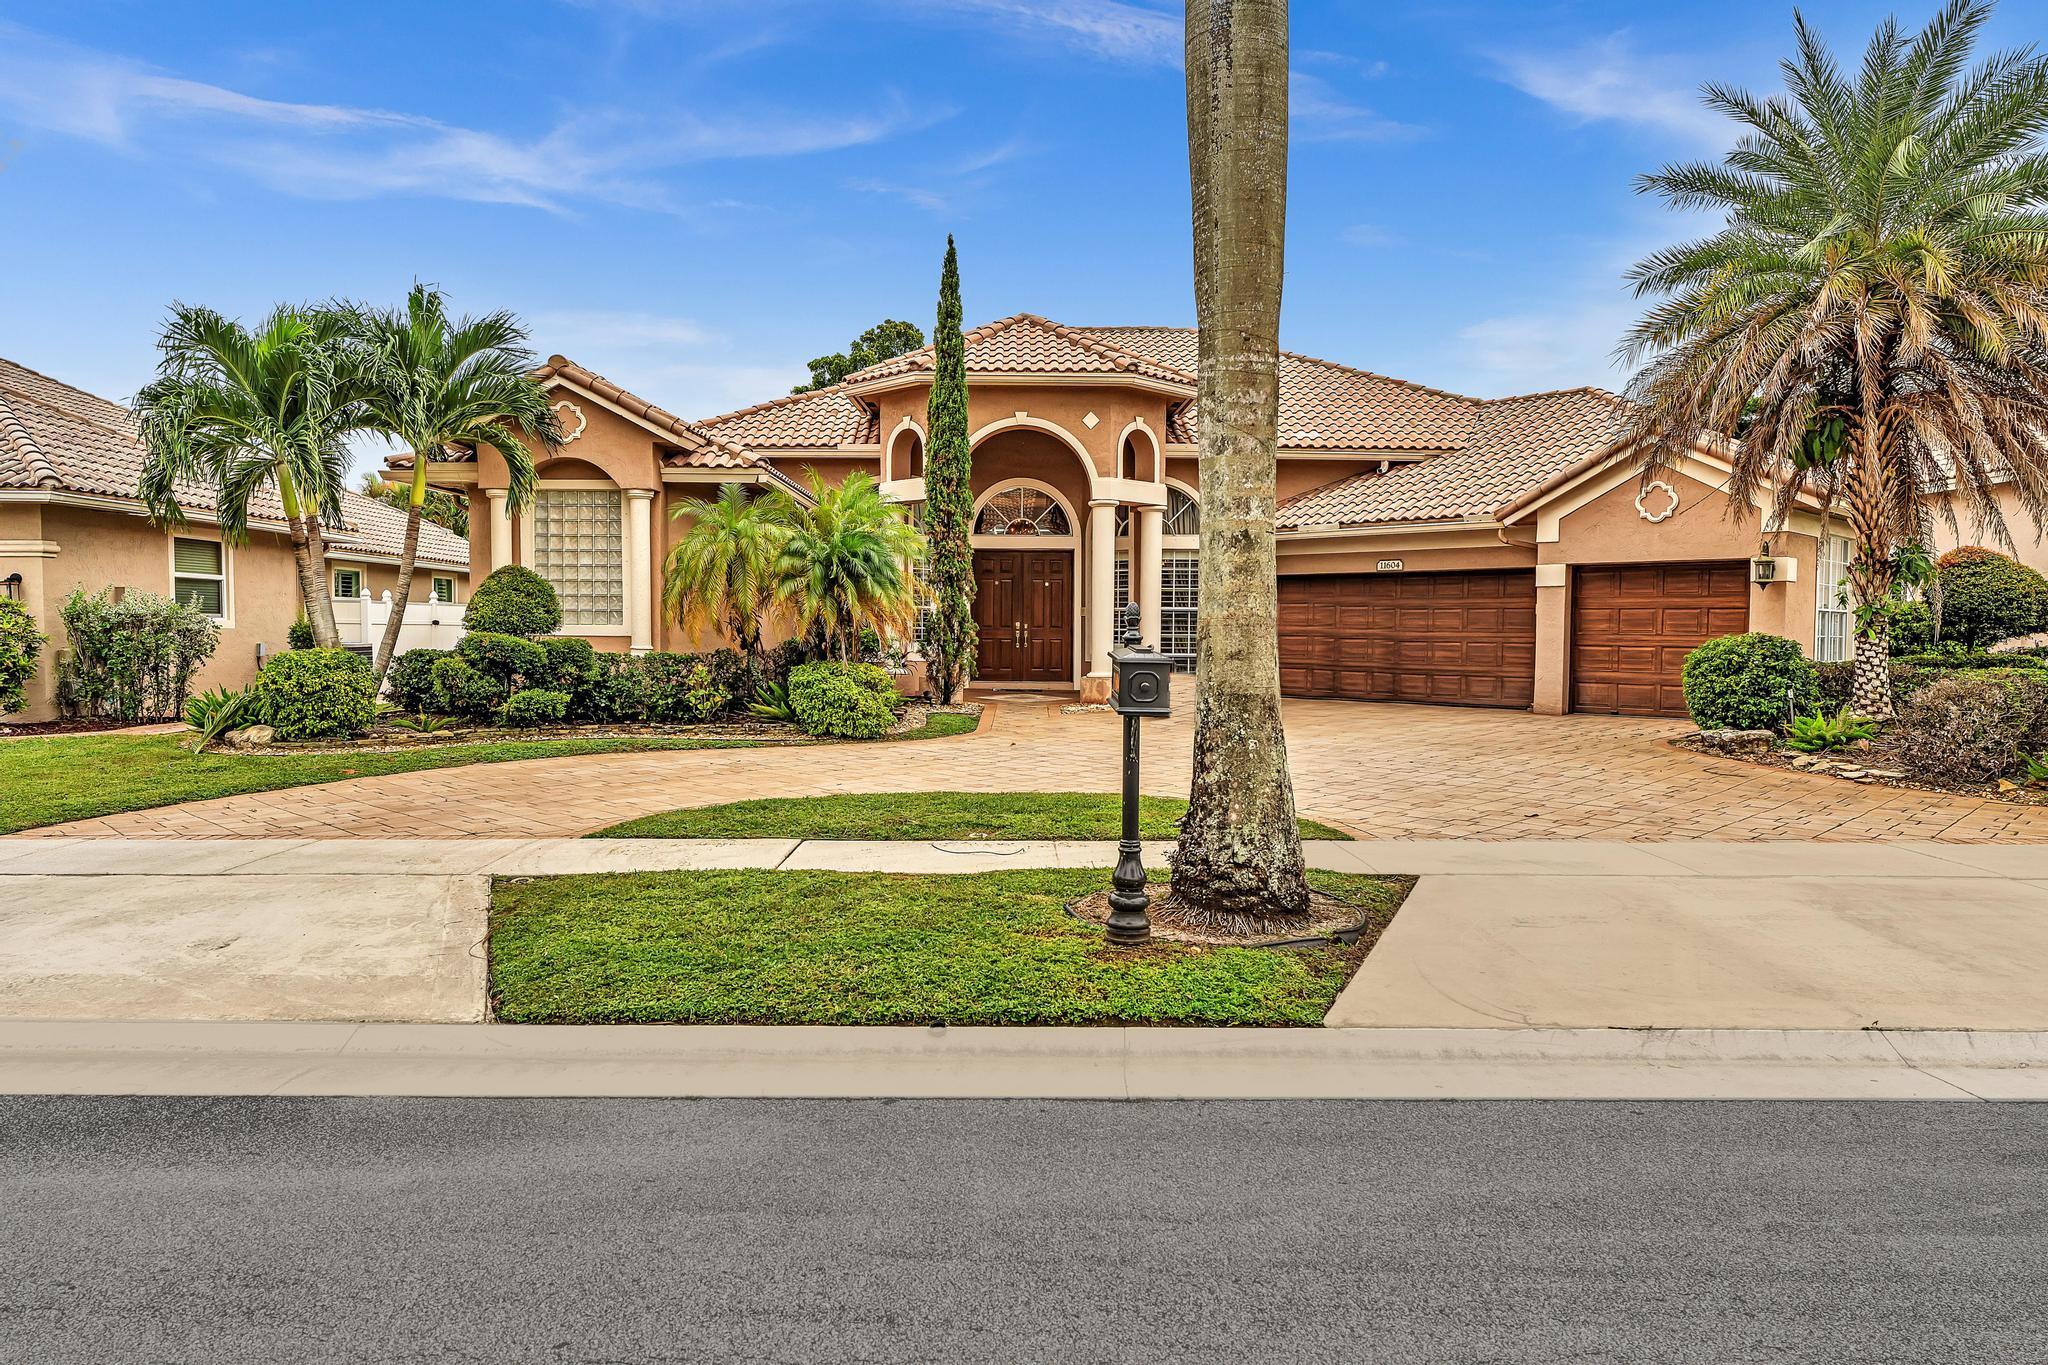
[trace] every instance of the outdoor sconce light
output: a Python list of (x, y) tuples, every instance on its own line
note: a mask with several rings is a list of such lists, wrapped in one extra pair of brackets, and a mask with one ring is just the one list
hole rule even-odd
[(1752, 582), (1761, 588), (1767, 589), (1776, 579), (1776, 561), (1769, 544), (1761, 543), (1758, 555), (1751, 561), (1752, 573)]
[(24, 580), (22, 574), (15, 572), (0, 580), (0, 591), (7, 600), (21, 600)]
[(1118, 860), (1113, 873), (1106, 936), (1112, 945), (1127, 946), (1144, 943), (1150, 939), (1149, 906), (1139, 833), (1140, 720), (1171, 715), (1171, 680), (1173, 663), (1170, 657), (1142, 647), (1140, 629), (1141, 610), (1134, 601), (1124, 608), (1123, 648), (1111, 651), (1113, 709), (1123, 717), (1123, 752), (1121, 834)]

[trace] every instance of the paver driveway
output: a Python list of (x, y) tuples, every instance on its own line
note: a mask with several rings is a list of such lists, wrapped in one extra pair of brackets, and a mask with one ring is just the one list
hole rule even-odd
[[(1707, 758), (1664, 744), (1682, 722), (1298, 700), (1286, 708), (1290, 749), (1301, 811), (1369, 838), (1837, 840), (1898, 839), (2048, 842), (2048, 809), (1879, 787)], [(898, 744), (592, 755), (382, 776), (124, 814), (35, 831), (39, 835), (189, 838), (528, 837), (577, 834), (667, 809), (767, 796), (927, 790), (1114, 790), (1118, 779), (1118, 719), (1102, 712), (1067, 714), (1055, 706), (1001, 703), (974, 736)], [(1146, 789), (1159, 794), (1186, 794), (1193, 706), (1184, 704), (1177, 718), (1146, 727)]]

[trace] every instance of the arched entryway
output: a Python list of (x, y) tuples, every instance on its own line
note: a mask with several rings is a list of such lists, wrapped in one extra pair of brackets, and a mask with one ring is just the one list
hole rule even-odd
[(995, 481), (977, 497), (971, 535), (976, 581), (975, 609), (978, 634), (976, 681), (987, 684), (1062, 688), (1074, 685), (1080, 654), (1077, 515), (1067, 497), (1045, 479), (1013, 475)]

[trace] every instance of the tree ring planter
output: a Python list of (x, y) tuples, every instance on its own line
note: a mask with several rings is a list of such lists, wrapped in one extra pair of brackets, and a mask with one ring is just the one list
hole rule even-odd
[[(1352, 946), (1369, 935), (1375, 938), (1386, 922), (1363, 907), (1318, 890), (1310, 890), (1310, 913), (1304, 920), (1299, 933), (1287, 936), (1239, 936), (1216, 931), (1188, 929), (1161, 917), (1161, 909), (1171, 893), (1166, 883), (1153, 883), (1146, 889), (1151, 905), (1152, 939), (1212, 947), (1237, 947), (1294, 950), (1339, 944)], [(1106, 928), (1109, 913), (1108, 888), (1066, 905), (1066, 910), (1072, 917), (1099, 928)]]

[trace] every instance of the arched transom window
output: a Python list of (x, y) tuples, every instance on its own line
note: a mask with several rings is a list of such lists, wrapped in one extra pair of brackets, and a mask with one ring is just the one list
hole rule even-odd
[[(1195, 536), (1199, 535), (1200, 509), (1198, 500), (1179, 488), (1169, 485), (1167, 502), (1162, 527), (1165, 536)], [(1121, 507), (1117, 512), (1116, 533), (1119, 538), (1127, 538), (1131, 532), (1130, 520), (1131, 512), (1128, 507)]]
[(1064, 536), (1072, 534), (1068, 517), (1062, 506), (1044, 491), (1019, 485), (1000, 490), (983, 506), (975, 525), (975, 533), (981, 535), (1023, 535)]

